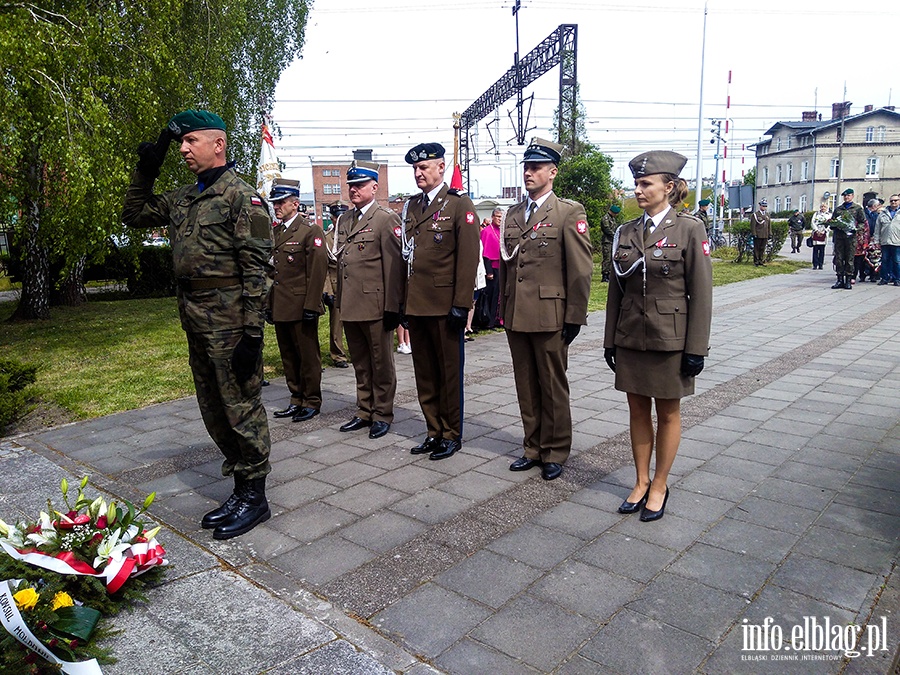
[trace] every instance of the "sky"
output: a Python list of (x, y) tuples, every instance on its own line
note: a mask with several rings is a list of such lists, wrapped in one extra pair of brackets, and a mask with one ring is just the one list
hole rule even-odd
[[(701, 77), (703, 72), (702, 175), (713, 176), (715, 165), (710, 118), (725, 120), (718, 175), (737, 180), (755, 164), (749, 145), (764, 138), (765, 131), (778, 121), (799, 120), (803, 111), (816, 110), (830, 120), (832, 102), (852, 101), (851, 114), (862, 112), (867, 103), (877, 107), (900, 104), (896, 39), (888, 38), (900, 17), (900, 3), (890, 0), (850, 3), (833, 0), (764, 0), (760, 3), (729, 0), (687, 0), (675, 6), (660, 0), (613, 0), (522, 0), (518, 16), (520, 49), (523, 56), (562, 24), (577, 24), (577, 74), (589, 140), (614, 159), (613, 175), (627, 187), (633, 184), (626, 163), (637, 154), (651, 149), (672, 149), (690, 158), (681, 176), (691, 179), (697, 172)], [(428, 4), (406, 0), (315, 0), (309, 15), (302, 53), (281, 76), (273, 104), (276, 150), (287, 177), (300, 179), (302, 191), (312, 191), (311, 161), (349, 161), (355, 148), (372, 148), (375, 160), (390, 165), (390, 193), (416, 191), (411, 169), (402, 158), (408, 149), (421, 142), (439, 142), (447, 148), (449, 183), (453, 143), (453, 113), (462, 112), (511, 67), (516, 46), (515, 0), (433, 0)], [(499, 107), (493, 142), (485, 127), (493, 115), (478, 123), (468, 188), (478, 197), (498, 195), (502, 186), (520, 186), (522, 147), (517, 144), (509, 115), (516, 116), (514, 97)], [(558, 66), (526, 88), (525, 97), (533, 95), (527, 137), (552, 138), (553, 114), (558, 102)]]

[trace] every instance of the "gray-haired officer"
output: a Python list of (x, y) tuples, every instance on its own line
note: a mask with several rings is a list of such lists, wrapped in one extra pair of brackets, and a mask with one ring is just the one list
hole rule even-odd
[[(271, 219), (260, 196), (238, 177), (226, 160), (227, 140), (225, 122), (213, 112), (188, 110), (174, 115), (155, 143), (142, 143), (138, 149), (139, 160), (124, 200), (122, 222), (130, 227), (167, 229), (172, 248), (179, 314), (187, 338), (189, 358), (201, 414), (207, 431), (224, 456), (222, 475), (233, 477), (234, 491), (222, 505), (203, 516), (201, 523), (217, 539), (228, 539), (243, 534), (271, 516), (265, 493), (266, 476), (269, 472), (270, 435), (261, 396), (263, 331), (272, 244)], [(197, 176), (197, 182), (163, 194), (153, 194), (153, 186), (172, 140), (180, 142), (180, 152), (189, 170)]]
[(772, 237), (771, 222), (770, 216), (767, 212), (767, 200), (764, 199), (759, 202), (757, 210), (751, 215), (750, 220), (751, 233), (753, 237), (753, 254), (755, 266), (764, 266), (766, 257), (766, 248), (768, 241)]
[(335, 251), (338, 267), (338, 281), (336, 303), (342, 314), (347, 341), (357, 381), (357, 412), (351, 420), (340, 427), (340, 432), (350, 432), (369, 427), (369, 438), (379, 438), (387, 433), (393, 420), (393, 405), (396, 388), (396, 376), (393, 358), (393, 332), (399, 324), (406, 272), (400, 249), (400, 219), (394, 212), (376, 204), (379, 164), (364, 160), (354, 160), (347, 172), (350, 202), (354, 205), (338, 220)]
[(327, 271), (327, 258), (324, 233), (322, 227), (299, 212), (299, 182), (285, 179), (276, 179), (269, 196), (281, 225), (274, 229), (274, 281), (270, 294), (270, 308), (286, 380), (291, 397), (287, 408), (273, 412), (273, 417), (280, 418), (291, 417), (292, 422), (304, 422), (319, 414), (322, 400), (321, 383), (321, 356), (318, 335), (318, 318), (324, 311), (322, 298)]
[(593, 268), (589, 230), (584, 208), (580, 203), (557, 197), (552, 191), (563, 146), (535, 137), (524, 153), (524, 181), (528, 197), (509, 209), (501, 235), (500, 310), (510, 349), (524, 433), (524, 455), (510, 465), (510, 471), (523, 471), (540, 465), (545, 481), (558, 478), (571, 451), (572, 427), (567, 374), (568, 348), (587, 321), (587, 308)]
[(463, 334), (469, 311), (473, 305), (473, 292), (479, 255), (479, 227), (474, 205), (467, 195), (451, 189), (443, 182), (445, 149), (438, 143), (422, 143), (409, 150), (405, 157), (406, 162), (412, 164), (417, 185), (422, 192), (410, 198), (404, 206), (401, 232), (404, 257), (408, 271), (405, 311), (414, 348), (412, 354), (418, 397), (427, 427), (427, 435), (424, 441), (411, 449), (412, 454), (430, 453), (429, 459), (438, 460), (450, 457), (462, 447), (463, 375)]

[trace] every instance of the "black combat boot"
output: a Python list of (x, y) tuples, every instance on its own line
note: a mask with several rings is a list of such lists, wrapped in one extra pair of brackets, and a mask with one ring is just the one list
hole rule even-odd
[(243, 493), (237, 506), (228, 518), (215, 528), (213, 535), (214, 539), (221, 540), (228, 539), (239, 536), (249, 531), (259, 524), (266, 521), (272, 516), (265, 494), (265, 477), (246, 481)]
[(842, 275), (837, 275), (837, 280), (835, 284), (830, 288), (834, 289), (843, 289), (844, 287), (844, 279)]
[(848, 290), (852, 290), (853, 287), (852, 284), (853, 277), (849, 276), (845, 276), (844, 279), (844, 283), (843, 288)]
[(243, 493), (246, 482), (240, 476), (234, 475), (234, 488), (233, 492), (225, 502), (218, 508), (209, 512), (203, 516), (201, 523), (202, 528), (207, 529), (211, 529), (215, 528), (227, 519), (237, 507)]

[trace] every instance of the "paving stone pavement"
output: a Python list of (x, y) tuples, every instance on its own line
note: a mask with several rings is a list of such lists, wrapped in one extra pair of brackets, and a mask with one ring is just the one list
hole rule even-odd
[[(174, 568), (151, 602), (128, 616), (135, 628), (115, 644), (121, 661), (107, 673), (564, 673), (894, 673), (900, 634), (900, 575), (895, 574), (900, 541), (900, 296), (894, 288), (860, 283), (852, 292), (830, 290), (830, 273), (808, 270), (715, 288), (711, 351), (693, 397), (683, 400), (683, 438), (673, 472), (666, 518), (651, 524), (615, 512), (633, 484), (627, 406), (602, 358), (603, 312), (595, 313), (569, 352), (575, 450), (561, 479), (545, 483), (536, 472), (511, 473), (507, 466), (520, 454), (522, 433), (509, 353), (502, 333), (482, 334), (466, 346), (464, 449), (451, 459), (435, 462), (408, 452), (425, 430), (416, 401), (410, 356), (398, 355), (397, 416), (389, 434), (378, 440), (337, 430), (355, 412), (353, 370), (326, 369), (322, 414), (304, 425), (271, 419), (273, 472), (267, 485), (274, 518), (241, 538), (219, 543), (198, 526), (199, 516), (228, 496), (217, 451), (205, 433), (194, 398), (185, 399), (10, 439), (0, 444), (0, 516), (34, 511), (63, 475), (89, 474), (97, 487), (120, 498), (142, 499), (150, 490), (159, 493), (151, 513), (164, 525)], [(792, 630), (821, 628), (827, 619), (832, 627), (856, 624), (878, 641), (872, 654), (852, 658), (839, 649), (803, 649), (790, 642)], [(263, 391), (270, 412), (288, 402), (283, 379)], [(750, 636), (775, 639), (782, 632), (781, 650), (747, 648)], [(153, 667), (143, 660), (150, 651), (159, 658)]]

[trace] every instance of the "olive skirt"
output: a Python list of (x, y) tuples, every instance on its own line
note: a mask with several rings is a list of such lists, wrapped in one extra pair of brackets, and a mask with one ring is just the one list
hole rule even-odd
[(648, 397), (664, 399), (679, 399), (694, 393), (694, 378), (682, 376), (680, 372), (682, 355), (681, 351), (664, 352), (658, 351), (638, 351), (616, 347), (616, 361), (615, 386), (617, 390)]

